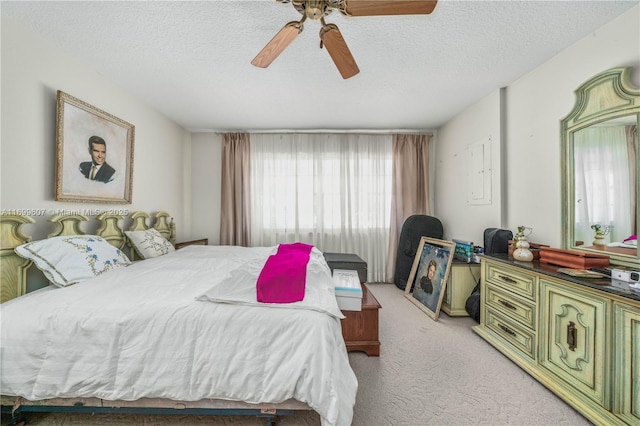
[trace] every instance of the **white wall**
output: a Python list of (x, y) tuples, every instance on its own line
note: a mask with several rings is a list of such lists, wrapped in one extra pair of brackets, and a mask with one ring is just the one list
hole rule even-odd
[[(446, 239), (458, 239), (472, 241), (478, 245), (482, 245), (482, 229), (490, 227), (500, 227), (501, 205), (500, 180), (501, 171), (500, 162), (501, 137), (500, 126), (500, 113), (501, 101), (500, 92), (496, 91), (483, 99), (448, 123), (438, 131), (436, 141), (435, 206), (434, 215), (442, 221)], [(467, 174), (470, 168), (467, 163), (468, 145), (491, 138), (491, 204), (469, 205), (468, 200), (469, 184)]]
[(212, 133), (198, 133), (192, 135), (192, 151), (191, 170), (193, 206), (192, 215), (192, 238), (209, 238), (209, 244), (215, 245), (219, 244), (220, 234), (221, 182), (221, 150), (222, 140), (221, 135)]
[[(436, 205), (435, 213), (445, 224), (445, 231), (449, 237), (472, 239), (478, 243), (482, 240), (482, 232), (485, 227), (502, 226), (515, 231), (518, 224), (533, 227), (533, 233), (529, 240), (558, 247), (561, 245), (560, 155), (560, 121), (572, 110), (575, 101), (574, 90), (591, 77), (610, 68), (635, 66), (634, 83), (640, 87), (640, 6), (635, 6), (627, 12), (600, 28), (511, 84), (507, 88), (501, 115), (496, 105), (499, 89), (445, 125), (438, 132), (437, 146)], [(486, 209), (482, 206), (469, 206), (456, 194), (453, 177), (448, 169), (464, 167), (463, 156), (452, 157), (452, 153), (461, 153), (466, 144), (474, 142), (472, 137), (494, 134), (497, 120), (501, 122), (503, 153), (502, 183), (504, 187), (503, 208)], [(447, 165), (447, 171), (440, 169), (441, 165)]]
[[(190, 183), (184, 172), (190, 161), (190, 133), (178, 125), (144, 104), (85, 64), (79, 62), (62, 51), (3, 16), (1, 31), (1, 65), (2, 77), (0, 169), (0, 206), (2, 210), (19, 209), (31, 209), (68, 210), (122, 208), (130, 211), (143, 210), (149, 212), (164, 210), (173, 214), (177, 225), (178, 241), (191, 232), (188, 219), (191, 213)], [(65, 92), (134, 125), (135, 131), (132, 204), (119, 204), (71, 203), (54, 201), (54, 178), (56, 118), (56, 95), (58, 89)], [(24, 228), (34, 239), (45, 238), (52, 228), (46, 220), (48, 215), (35, 218), (38, 223)], [(98, 225), (91, 221), (86, 230), (94, 229)]]

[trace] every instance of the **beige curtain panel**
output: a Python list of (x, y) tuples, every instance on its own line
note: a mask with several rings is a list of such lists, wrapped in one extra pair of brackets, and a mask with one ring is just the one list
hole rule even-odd
[(428, 166), (429, 160), (429, 145), (432, 135), (395, 134), (393, 138), (392, 146), (393, 152), (392, 191), (389, 245), (386, 272), (386, 282), (392, 283), (395, 271), (399, 235), (403, 224), (407, 217), (416, 214), (430, 215)]
[(222, 174), (220, 240), (220, 245), (230, 245), (249, 246), (250, 240), (250, 138), (248, 133), (225, 133), (222, 140)]

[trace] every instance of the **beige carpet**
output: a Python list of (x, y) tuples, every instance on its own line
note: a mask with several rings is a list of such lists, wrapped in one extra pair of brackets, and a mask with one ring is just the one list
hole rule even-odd
[[(404, 297), (403, 292), (392, 285), (370, 283), (369, 287), (381, 304), (380, 323), (381, 357), (369, 357), (362, 353), (350, 353), (351, 364), (359, 380), (359, 387), (353, 421), (353, 425), (537, 425), (590, 425), (588, 421), (472, 332), (471, 327), (477, 323), (469, 318), (451, 318), (442, 312), (438, 321), (434, 321)], [(129, 425), (161, 426), (178, 425), (266, 425), (266, 420), (251, 417), (233, 416), (210, 417), (198, 416), (47, 414), (28, 414), (29, 425), (76, 426)], [(319, 415), (305, 412), (292, 417), (284, 417), (277, 421), (279, 425), (320, 425)], [(3, 425), (9, 419), (3, 415)]]

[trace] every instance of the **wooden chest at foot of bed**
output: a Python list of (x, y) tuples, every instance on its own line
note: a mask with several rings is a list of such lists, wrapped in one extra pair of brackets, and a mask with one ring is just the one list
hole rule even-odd
[(379, 356), (380, 352), (379, 329), (379, 323), (378, 312), (381, 307), (378, 301), (369, 290), (365, 284), (362, 284), (363, 295), (362, 300), (362, 306), (360, 311), (342, 311), (346, 318), (341, 320), (343, 338), (345, 340), (347, 351), (363, 351), (369, 356)]

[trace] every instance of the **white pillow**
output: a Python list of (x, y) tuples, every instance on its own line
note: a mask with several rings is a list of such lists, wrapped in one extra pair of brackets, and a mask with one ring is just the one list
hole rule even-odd
[(154, 228), (150, 228), (150, 229), (138, 231), (125, 231), (125, 233), (133, 245), (133, 246), (136, 251), (143, 259), (147, 259), (156, 257), (175, 251), (175, 249), (172, 244), (168, 241)]
[(109, 270), (127, 266), (132, 263), (126, 254), (99, 236), (91, 235), (75, 235), (73, 236), (60, 236), (21, 245), (13, 249), (19, 256), (33, 261), (37, 268), (41, 270), (49, 281), (59, 287), (64, 287), (98, 275)]

